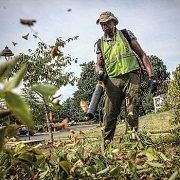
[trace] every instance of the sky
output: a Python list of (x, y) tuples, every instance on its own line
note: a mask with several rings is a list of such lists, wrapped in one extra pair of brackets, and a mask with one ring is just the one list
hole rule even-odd
[[(111, 11), (119, 19), (118, 29), (130, 29), (135, 35), (143, 50), (149, 55), (155, 55), (162, 59), (168, 70), (170, 72), (174, 71), (177, 65), (180, 64), (180, 13), (180, 0), (99, 0), (19, 0), (0, 0), (0, 50), (3, 50), (6, 45), (16, 54), (21, 52), (28, 53), (28, 49), (36, 49), (39, 39), (33, 37), (34, 32), (29, 27), (21, 25), (19, 22), (20, 18), (31, 19), (36, 19), (37, 23), (33, 27), (33, 29), (44, 42), (48, 44), (53, 45), (57, 37), (62, 37), (64, 40), (70, 37), (79, 36), (78, 40), (68, 44), (64, 50), (64, 54), (69, 54), (74, 58), (78, 58), (78, 64), (74, 64), (67, 70), (73, 71), (76, 76), (80, 76), (81, 69), (79, 65), (85, 62), (96, 60), (96, 55), (94, 51), (94, 44), (103, 34), (100, 26), (96, 25), (96, 21), (102, 11)], [(62, 101), (72, 95), (76, 88), (71, 86), (60, 88), (59, 93), (62, 93)], [(29, 33), (29, 41), (24, 40), (21, 36), (26, 34)], [(18, 43), (16, 46), (13, 46), (12, 41)]]

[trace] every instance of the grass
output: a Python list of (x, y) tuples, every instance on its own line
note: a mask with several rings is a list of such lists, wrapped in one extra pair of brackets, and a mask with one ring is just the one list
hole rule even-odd
[[(130, 176), (134, 177), (133, 170), (132, 165), (138, 173), (138, 167), (142, 170), (146, 170), (148, 172), (138, 174), (139, 179), (143, 177), (146, 179), (159, 179), (160, 177), (163, 179), (167, 179), (175, 172), (179, 171), (179, 157), (180, 148), (178, 145), (179, 140), (177, 141), (174, 140), (170, 133), (164, 133), (169, 131), (173, 128), (170, 124), (170, 122), (173, 118), (173, 112), (170, 111), (166, 112), (160, 112), (155, 114), (151, 114), (141, 117), (139, 121), (139, 129), (146, 130), (141, 133), (151, 132), (150, 137), (145, 133), (145, 140), (152, 143), (149, 145), (144, 145), (142, 139), (138, 140), (138, 142), (127, 139), (128, 134), (124, 134), (125, 130), (125, 123), (121, 123), (117, 125), (115, 136), (114, 140), (106, 150), (103, 149), (102, 130), (101, 132), (102, 127), (98, 127), (94, 129), (78, 132), (75, 134), (80, 141), (74, 145), (70, 142), (66, 144), (68, 145), (51, 148), (50, 147), (52, 156), (51, 161), (56, 162), (58, 156), (57, 152), (61, 152), (61, 149), (68, 153), (68, 161), (78, 157), (83, 157), (84, 160), (79, 160), (76, 162), (84, 162), (84, 164), (75, 164), (72, 166), (79, 168), (84, 168), (89, 166), (88, 161), (93, 159), (92, 155), (94, 158), (102, 156), (107, 160), (108, 166), (114, 167), (118, 165), (122, 167), (124, 172), (128, 170)], [(118, 151), (116, 155), (112, 153), (112, 149)], [(138, 159), (143, 164), (138, 164)], [(154, 157), (156, 159), (149, 160)], [(73, 146), (67, 146), (72, 144)], [(50, 149), (45, 149), (46, 151)], [(131, 162), (133, 164), (130, 166)], [(160, 166), (160, 168), (155, 166)]]
[[(166, 111), (168, 112), (163, 112), (155, 113), (140, 117), (139, 120), (139, 129), (145, 130), (152, 133), (158, 132), (156, 133), (163, 132), (161, 133), (171, 131), (172, 127), (170, 124), (170, 122), (173, 118), (173, 113), (170, 111)], [(85, 133), (85, 136), (91, 138), (96, 137), (96, 138), (101, 136), (102, 133), (101, 130), (102, 127), (97, 127), (97, 128), (90, 130), (86, 131), (82, 131)], [(124, 133), (125, 131), (125, 123), (119, 123), (116, 128), (115, 137), (120, 135)], [(81, 137), (84, 137), (80, 135), (78, 135)]]
[[(167, 133), (172, 129), (170, 122), (173, 118), (173, 114), (171, 111), (161, 112), (150, 114), (139, 118), (139, 129), (146, 130), (144, 131), (150, 132), (152, 138), (154, 142), (158, 144), (163, 143), (172, 144), (170, 143), (174, 140), (169, 136), (171, 134)], [(101, 150), (100, 143), (102, 139), (102, 132), (101, 129), (103, 128), (98, 125), (96, 128), (89, 130), (81, 131), (76, 133), (77, 138), (86, 140), (86, 148), (87, 152), (98, 152)], [(116, 129), (115, 135), (114, 137), (113, 146), (118, 148), (123, 145), (119, 143), (121, 138), (125, 131), (125, 123), (118, 123)], [(61, 141), (67, 142), (67, 140), (71, 143), (70, 139), (66, 137), (60, 137)]]

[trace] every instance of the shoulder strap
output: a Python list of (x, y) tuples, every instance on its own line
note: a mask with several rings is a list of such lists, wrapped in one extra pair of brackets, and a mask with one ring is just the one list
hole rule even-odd
[(101, 49), (101, 39), (97, 39), (99, 40), (94, 44), (94, 53), (95, 51), (95, 50), (100, 49)]
[[(131, 48), (131, 39), (128, 33), (127, 29), (124, 29), (120, 30), (128, 42)], [(142, 63), (140, 61), (139, 57), (136, 57), (138, 63), (141, 70), (141, 73), (144, 74), (143, 72)]]
[(120, 30), (128, 42), (131, 47), (131, 39), (128, 33), (127, 29), (124, 29)]

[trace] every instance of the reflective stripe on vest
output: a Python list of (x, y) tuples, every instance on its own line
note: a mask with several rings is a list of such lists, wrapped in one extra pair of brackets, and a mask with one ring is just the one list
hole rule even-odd
[(107, 73), (108, 73), (109, 77), (115, 77), (130, 72), (139, 68), (139, 65), (135, 55), (128, 42), (120, 31), (117, 30), (116, 33), (115, 37), (115, 41), (113, 45), (109, 45), (108, 42), (103, 40), (103, 38), (101, 38), (101, 43), (103, 55), (105, 61), (105, 65)]

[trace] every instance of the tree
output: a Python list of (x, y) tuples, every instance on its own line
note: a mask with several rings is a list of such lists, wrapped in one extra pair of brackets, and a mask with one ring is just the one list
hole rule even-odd
[(77, 86), (78, 90), (74, 93), (74, 97), (77, 98), (78, 96), (78, 104), (79, 104), (81, 99), (85, 100), (86, 101), (90, 101), (92, 95), (94, 90), (97, 83), (97, 79), (95, 74), (95, 70), (94, 68), (95, 64), (94, 61), (89, 61), (91, 62), (80, 64), (82, 71), (80, 75), (80, 77), (77, 83)]
[(66, 85), (70, 83), (72, 86), (76, 82), (76, 78), (74, 77), (73, 72), (69, 72), (65, 69), (74, 62), (76, 63), (78, 59), (72, 59), (70, 55), (64, 56), (62, 51), (61, 49), (69, 42), (77, 39), (77, 35), (75, 37), (67, 39), (68, 40), (64, 41), (60, 38), (56, 39), (56, 42), (54, 46), (49, 46), (42, 42), (39, 42), (38, 45), (37, 49), (29, 55), (23, 55), (21, 59), (17, 64), (13, 72), (11, 73), (13, 74), (18, 70), (21, 65), (22, 64), (26, 63), (27, 65), (27, 72), (25, 76), (24, 77), (23, 83), (24, 87), (24, 94), (30, 98), (31, 98), (31, 107), (35, 110), (34, 113), (35, 119), (38, 119), (39, 113), (36, 114), (37, 111), (36, 106), (37, 108), (41, 102), (42, 104), (42, 98), (36, 96), (32, 96), (31, 93), (31, 88), (33, 84), (38, 84), (36, 83), (44, 84), (44, 83), (53, 85), (59, 89), (61, 87)]
[(166, 94), (168, 94), (167, 98), (168, 96), (168, 102), (169, 106), (173, 111), (174, 109), (175, 114), (175, 118), (174, 119), (171, 123), (175, 126), (175, 130), (173, 131), (172, 131), (176, 138), (177, 137), (179, 140), (180, 132), (180, 65), (178, 65), (176, 69), (173, 73), (173, 79), (169, 84), (168, 89), (168, 93)]
[(82, 71), (78, 80), (77, 84), (78, 90), (74, 92), (73, 97), (71, 98), (69, 98), (62, 104), (63, 108), (61, 109), (62, 115), (63, 116), (67, 116), (71, 119), (73, 120), (80, 121), (84, 120), (85, 116), (85, 112), (83, 112), (80, 106), (80, 102), (81, 100), (85, 101), (90, 102), (91, 98), (97, 82), (94, 70), (94, 61), (89, 61), (91, 62), (80, 64)]
[[(75, 105), (79, 108), (80, 117), (83, 117), (85, 116), (85, 112), (83, 112), (80, 106), (80, 101), (82, 100), (88, 103), (89, 104), (93, 93), (95, 89), (97, 82), (97, 78), (95, 72), (95, 67), (94, 69), (95, 64), (94, 61), (89, 61), (91, 62), (80, 64), (82, 71), (80, 75), (80, 77), (77, 83), (77, 87), (78, 89), (73, 95)], [(83, 119), (85, 118), (81, 118)]]
[(74, 99), (72, 98), (68, 98), (67, 100), (63, 102), (62, 107), (60, 110), (59, 114), (62, 119), (66, 117), (69, 118), (70, 121), (75, 121), (77, 120), (79, 107), (76, 106), (74, 102)]
[[(64, 56), (62, 52), (59, 49), (64, 47), (66, 45), (67, 41), (63, 41), (62, 39), (58, 38), (54, 46), (48, 46), (45, 44), (41, 42), (38, 43), (38, 46), (36, 50), (29, 55), (24, 55), (19, 63), (22, 64), (25, 62), (27, 63), (27, 73), (24, 78), (23, 85), (24, 83), (25, 88), (30, 86), (35, 83), (47, 83), (53, 85), (54, 85), (59, 88), (64, 85), (66, 85), (69, 83), (73, 85), (77, 79), (73, 76), (73, 72), (67, 72), (66, 69), (73, 62), (77, 62), (77, 59), (72, 59), (70, 55)], [(54, 47), (57, 47), (59, 54), (54, 54)], [(19, 65), (18, 63), (15, 70), (19, 69)]]
[(34, 119), (34, 121), (35, 121), (37, 125), (42, 124), (44, 124), (46, 121), (46, 119), (44, 115), (45, 110), (43, 102), (41, 102), (41, 101), (35, 92), (30, 89), (31, 90), (27, 89), (29, 90), (23, 88), (23, 94), (22, 94), (26, 99), (30, 106)]
[(148, 57), (150, 58), (149, 59), (151, 64), (154, 70), (154, 76), (157, 81), (157, 93), (156, 91), (153, 95), (150, 91), (149, 82), (149, 78), (147, 74), (148, 73), (144, 73), (144, 74), (141, 81), (141, 98), (140, 103), (141, 101), (140, 108), (140, 115), (142, 115), (151, 112), (153, 109), (153, 101), (152, 97), (155, 96), (162, 94), (166, 94), (167, 90), (167, 85), (166, 81), (170, 79), (170, 73), (168, 72), (167, 71), (166, 65), (164, 65), (163, 61), (156, 56), (152, 55)]

